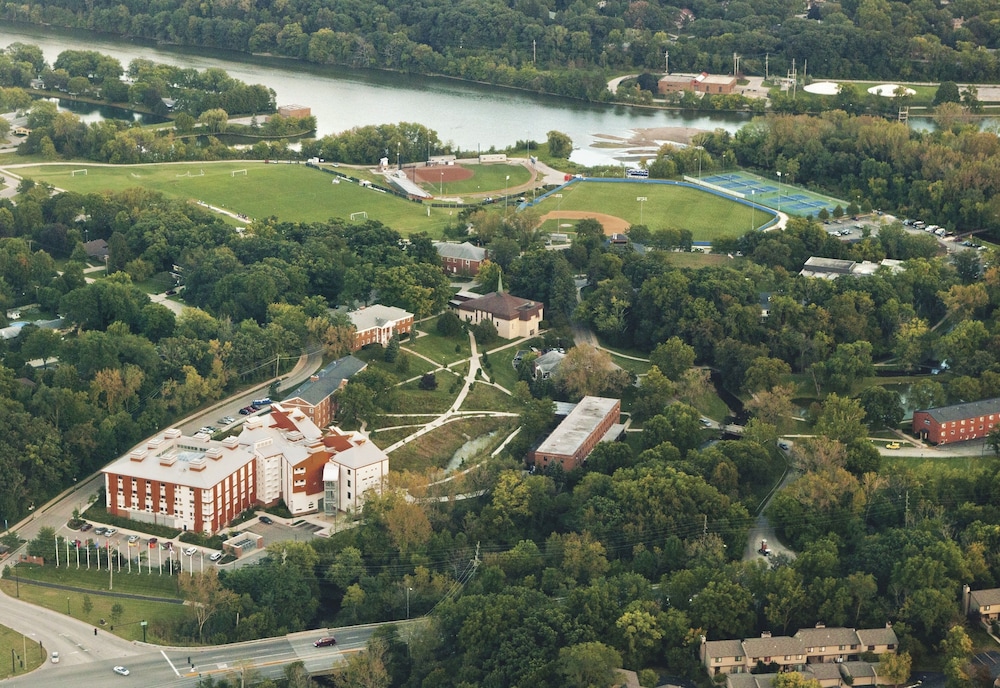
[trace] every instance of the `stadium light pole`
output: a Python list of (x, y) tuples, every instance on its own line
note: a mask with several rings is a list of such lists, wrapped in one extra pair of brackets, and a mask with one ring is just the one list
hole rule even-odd
[(508, 207), (509, 181), (510, 177), (508, 174), (505, 179), (505, 215)]
[(443, 178), (444, 174), (443, 169), (440, 173), (440, 192), (442, 196), (443, 194)]
[(755, 209), (754, 198), (755, 190), (751, 190), (751, 230), (755, 229), (755, 221), (754, 223), (755, 216), (755, 212), (754, 214)]
[(779, 195), (778, 200), (778, 211), (781, 212), (781, 180), (782, 172), (777, 170), (778, 188)]
[(704, 149), (702, 146), (696, 146), (699, 151), (699, 165), (698, 178), (701, 179), (702, 175), (702, 156)]

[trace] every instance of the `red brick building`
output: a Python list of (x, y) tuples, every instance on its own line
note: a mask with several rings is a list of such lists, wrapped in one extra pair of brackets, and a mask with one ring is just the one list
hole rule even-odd
[(290, 393), (281, 403), (282, 407), (288, 409), (301, 409), (317, 427), (324, 428), (333, 422), (336, 409), (332, 395), (347, 384), (349, 378), (367, 368), (367, 363), (353, 356), (349, 355), (331, 363)]
[(145, 445), (121, 457), (105, 468), (106, 507), (111, 514), (139, 521), (160, 524), (189, 531), (212, 534), (222, 529), (238, 515), (256, 503), (257, 493), (255, 456), (240, 446), (235, 436), (218, 443), (201, 434), (191, 437), (182, 436), (180, 429), (171, 429), (147, 441)]
[(487, 259), (487, 251), (466, 241), (460, 244), (445, 242), (435, 242), (434, 246), (441, 259), (443, 269), (450, 275), (454, 274), (468, 276), (474, 276), (478, 274), (482, 262)]
[(352, 350), (356, 351), (369, 344), (377, 343), (385, 347), (395, 334), (401, 335), (411, 332), (413, 324), (413, 314), (400, 308), (375, 304), (347, 314), (355, 328), (354, 340)]
[(915, 435), (926, 441), (936, 444), (942, 444), (984, 438), (1000, 419), (1000, 398), (979, 401), (915, 411), (912, 422), (912, 430)]
[(620, 414), (620, 400), (607, 398), (587, 396), (583, 398), (569, 414), (529, 457), (534, 466), (543, 468), (553, 463), (558, 463), (567, 471), (579, 468), (598, 442), (615, 439), (623, 429), (619, 426)]

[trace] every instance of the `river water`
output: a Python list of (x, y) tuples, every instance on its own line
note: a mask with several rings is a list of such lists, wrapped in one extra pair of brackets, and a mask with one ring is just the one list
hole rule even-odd
[[(605, 136), (627, 138), (634, 129), (664, 127), (738, 130), (750, 117), (734, 114), (707, 115), (620, 106), (605, 106), (452, 80), (366, 70), (318, 66), (288, 61), (169, 46), (152, 46), (104, 35), (31, 26), (3, 24), (0, 28), (0, 47), (17, 41), (40, 46), (50, 66), (63, 50), (93, 50), (116, 57), (125, 69), (135, 57), (200, 70), (212, 67), (222, 68), (235, 78), (250, 84), (263, 84), (276, 91), (278, 104), (299, 104), (310, 107), (317, 120), (317, 136), (325, 136), (358, 126), (402, 122), (418, 122), (436, 131), (441, 141), (471, 151), (505, 148), (521, 140), (545, 141), (548, 130), (557, 130), (569, 134), (575, 145), (572, 161), (590, 165), (608, 161), (613, 157), (625, 158), (623, 149), (608, 149)], [(88, 122), (100, 116), (95, 107), (92, 114), (73, 109)]]

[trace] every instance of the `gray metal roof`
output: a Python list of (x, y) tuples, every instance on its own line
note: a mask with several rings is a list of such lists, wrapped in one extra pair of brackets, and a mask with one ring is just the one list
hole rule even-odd
[(351, 355), (348, 355), (331, 363), (318, 372), (315, 379), (309, 379), (285, 397), (289, 400), (297, 398), (316, 406), (338, 389), (343, 382), (367, 367), (367, 363)]
[(445, 242), (434, 242), (434, 246), (439, 256), (463, 260), (478, 261), (484, 260), (486, 256), (486, 250), (476, 246), (468, 242), (464, 242), (460, 244)]
[(1000, 413), (1000, 398), (989, 399), (947, 406), (918, 410), (927, 413), (933, 418), (940, 423), (955, 421), (986, 415)]

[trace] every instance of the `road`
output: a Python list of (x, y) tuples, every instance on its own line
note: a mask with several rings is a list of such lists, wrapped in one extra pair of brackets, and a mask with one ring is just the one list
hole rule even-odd
[[(292, 634), (286, 636), (205, 648), (162, 648), (141, 643), (127, 643), (102, 633), (95, 639), (89, 626), (77, 634), (75, 629), (63, 634), (67, 638), (59, 645), (46, 643), (46, 649), (59, 649), (61, 657), (59, 665), (47, 662), (33, 673), (0, 682), (2, 686), (31, 688), (73, 686), (77, 688), (103, 688), (110, 680), (115, 685), (155, 686), (159, 688), (196, 686), (202, 677), (211, 676), (217, 678), (239, 673), (242, 668), (252, 669), (265, 677), (275, 678), (281, 675), (286, 665), (301, 660), (310, 673), (326, 672), (337, 663), (343, 662), (348, 654), (363, 649), (378, 625), (333, 629), (323, 629)], [(326, 635), (334, 635), (338, 642), (333, 647), (315, 648), (313, 642)], [(112, 668), (117, 665), (125, 666), (131, 673), (127, 678), (114, 675)], [(67, 618), (43, 609), (46, 614), (59, 617), (52, 623), (66, 625)], [(74, 640), (78, 636), (83, 639), (90, 638), (97, 641), (88, 644)], [(420, 622), (399, 622), (400, 627)], [(32, 623), (41, 624), (46, 622), (36, 619)]]
[(758, 552), (762, 540), (766, 539), (771, 553), (771, 559), (776, 555), (784, 555), (792, 560), (796, 557), (795, 552), (789, 549), (778, 540), (774, 530), (765, 514), (766, 509), (775, 495), (786, 487), (786, 486), (799, 475), (789, 468), (778, 486), (770, 493), (759, 511), (755, 522), (748, 535), (748, 543), (743, 557), (744, 561), (765, 558)]

